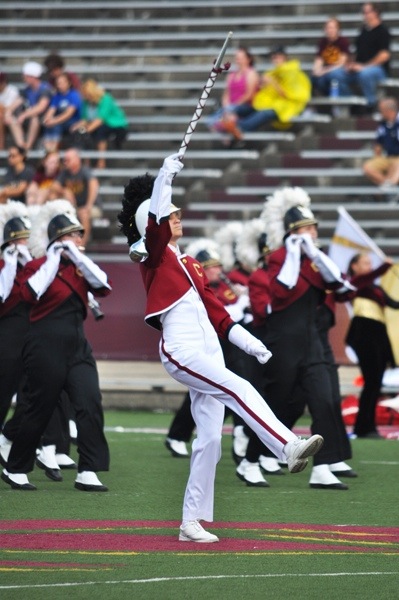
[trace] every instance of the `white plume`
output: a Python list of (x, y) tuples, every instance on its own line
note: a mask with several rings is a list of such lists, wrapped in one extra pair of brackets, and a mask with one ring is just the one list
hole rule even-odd
[(30, 222), (27, 208), (25, 204), (19, 201), (7, 200), (6, 204), (0, 204), (0, 247), (3, 243), (4, 239), (4, 227), (7, 222), (12, 218), (19, 217), (23, 219), (28, 219), (28, 220), (30, 226)]
[(56, 216), (62, 214), (67, 214), (76, 217), (76, 210), (68, 200), (62, 199), (55, 199), (47, 202), (34, 210), (31, 218), (32, 222), (32, 228), (29, 240), (29, 249), (33, 257), (36, 258), (43, 256), (46, 252), (49, 241), (47, 230), (49, 222)]
[(248, 270), (254, 270), (258, 265), (260, 253), (258, 242), (261, 234), (265, 232), (265, 224), (263, 220), (259, 218), (255, 219), (252, 219), (244, 224), (240, 235), (238, 238), (236, 245), (236, 255), (241, 264)]
[(216, 231), (214, 235), (215, 240), (219, 246), (220, 256), (224, 271), (227, 272), (233, 268), (236, 261), (237, 260), (235, 248), (238, 238), (242, 231), (243, 223), (239, 221), (231, 221)]
[(205, 250), (214, 258), (220, 260), (220, 250), (218, 244), (214, 240), (207, 238), (198, 238), (190, 243), (185, 249), (186, 254), (190, 256), (195, 258), (199, 252)]
[(270, 250), (274, 250), (282, 245), (285, 233), (284, 224), (284, 216), (287, 211), (294, 206), (299, 206), (310, 207), (311, 200), (305, 189), (298, 187), (287, 187), (276, 190), (271, 196), (267, 197), (262, 211), (260, 217), (264, 222), (265, 231), (267, 235), (267, 242)]

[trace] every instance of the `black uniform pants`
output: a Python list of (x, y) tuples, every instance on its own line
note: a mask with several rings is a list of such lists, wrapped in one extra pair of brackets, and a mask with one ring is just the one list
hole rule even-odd
[(41, 438), (59, 400), (62, 391), (65, 390), (75, 410), (78, 435), (78, 472), (109, 470), (109, 452), (103, 429), (104, 421), (97, 369), (90, 346), (84, 335), (81, 315), (67, 307), (36, 322), (31, 325), (23, 351), (23, 358), (27, 381), (26, 391), (27, 397), (27, 405), (16, 437), (11, 448), (7, 468), (10, 473), (26, 473), (33, 470), (36, 449), (40, 444)]

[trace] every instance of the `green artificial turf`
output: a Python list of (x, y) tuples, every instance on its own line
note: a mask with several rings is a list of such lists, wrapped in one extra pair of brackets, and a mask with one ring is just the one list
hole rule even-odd
[[(58, 599), (67, 597), (104, 599), (115, 598), (172, 599), (221, 599), (235, 597), (287, 599), (295, 595), (297, 599), (336, 598), (396, 599), (399, 595), (398, 441), (353, 440), (354, 457), (350, 465), (360, 474), (357, 479), (349, 480), (349, 491), (311, 490), (308, 485), (310, 468), (299, 474), (268, 478), (271, 488), (249, 488), (236, 477), (231, 452), (231, 435), (223, 435), (223, 455), (218, 467), (215, 498), (215, 524), (206, 526), (220, 536), (221, 545), (176, 544), (184, 490), (189, 469), (189, 460), (172, 458), (163, 443), (172, 415), (167, 413), (110, 412), (106, 413), (107, 436), (111, 452), (111, 470), (99, 477), (109, 488), (109, 493), (83, 493), (73, 489), (74, 471), (63, 471), (64, 481), (58, 484), (49, 480), (36, 468), (29, 478), (38, 488), (37, 492), (14, 491), (0, 481), (0, 519), (9, 523), (0, 529), (0, 598)], [(9, 543), (15, 534), (11, 521), (39, 519), (59, 521), (50, 527), (43, 525), (42, 533), (51, 537), (33, 543), (32, 548)], [(89, 532), (72, 521), (97, 521), (92, 530), (97, 535), (111, 536), (114, 544), (101, 550), (80, 547), (80, 542)], [(114, 549), (115, 542), (137, 534), (142, 539), (155, 539), (155, 548), (143, 551), (132, 545)], [(77, 543), (54, 550), (52, 543), (65, 533), (76, 535)], [(25, 523), (22, 534), (23, 545), (32, 538), (34, 527)], [(373, 529), (358, 533), (358, 527), (397, 528), (387, 536)], [(233, 544), (243, 542), (251, 544), (244, 550), (234, 550)], [(273, 546), (284, 542), (295, 543), (294, 549)], [(129, 432), (129, 428), (145, 428), (151, 432)], [(323, 526), (333, 525), (331, 532), (323, 532)], [(271, 523), (264, 531), (256, 526)], [(268, 544), (258, 551), (256, 544)], [(255, 524), (246, 530), (242, 524)], [(170, 548), (164, 542), (170, 538)], [(114, 426), (125, 430), (113, 431)]]

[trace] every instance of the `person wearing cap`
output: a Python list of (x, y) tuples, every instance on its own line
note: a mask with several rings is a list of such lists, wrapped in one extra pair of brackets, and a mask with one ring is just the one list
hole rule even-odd
[(263, 344), (232, 319), (211, 289), (204, 270), (199, 261), (182, 252), (177, 244), (183, 233), (180, 209), (172, 204), (172, 180), (184, 168), (177, 153), (165, 159), (155, 181), (147, 176), (130, 181), (125, 188), (122, 209), (118, 216), (121, 227), (130, 245), (129, 255), (140, 262), (140, 269), (147, 297), (144, 321), (162, 333), (159, 348), (162, 363), (169, 374), (189, 389), (192, 405), (192, 412), (197, 428), (197, 437), (193, 445), (189, 477), (184, 498), (182, 521), (179, 533), (179, 541), (186, 542), (209, 543), (218, 542), (218, 537), (202, 528), (200, 520), (213, 521), (214, 487), (216, 467), (221, 455), (221, 437), (225, 406), (238, 413), (273, 451), (279, 457), (287, 457), (290, 472), (299, 472), (306, 467), (307, 457), (316, 453), (324, 441), (317, 435), (307, 440), (301, 440), (277, 420), (263, 399), (248, 382), (226, 368), (218, 337), (225, 338), (264, 364), (272, 356)]
[[(307, 406), (312, 419), (311, 432), (321, 434), (325, 441), (324, 446), (314, 458), (309, 484), (312, 489), (345, 490), (349, 487), (340, 481), (334, 473), (339, 469), (341, 476), (352, 476), (352, 468), (344, 462), (350, 457), (350, 447), (342, 441), (347, 437), (341, 414), (337, 409), (330, 374), (318, 328), (318, 307), (323, 304), (327, 292), (332, 289), (337, 294), (348, 295), (353, 293), (353, 287), (342, 275), (336, 264), (317, 247), (317, 221), (308, 204), (294, 204), (295, 198), (291, 188), (279, 191), (283, 199), (290, 198), (291, 205), (283, 214), (282, 233), (280, 246), (269, 254), (268, 264), (270, 311), (266, 318), (267, 326), (262, 340), (272, 348), (273, 362), (262, 370), (262, 389), (276, 414), (288, 427), (292, 428)], [(274, 201), (280, 199), (277, 194), (266, 202), (263, 214), (267, 227), (268, 239), (278, 238), (271, 230), (277, 225), (270, 220), (273, 213), (276, 221), (276, 207)]]
[(13, 397), (17, 392), (23, 373), (21, 350), (24, 338), (29, 326), (28, 305), (22, 301), (20, 294), (20, 287), (22, 283), (23, 268), (32, 258), (27, 246), (31, 226), (26, 206), (18, 201), (9, 201), (5, 204), (0, 205), (0, 246), (2, 257), (0, 261), (0, 353), (1, 357), (0, 366), (0, 432), (3, 425)]
[(18, 88), (14, 85), (9, 83), (7, 76), (4, 72), (0, 72), (0, 150), (4, 149), (5, 143), (6, 128), (8, 125), (6, 118), (6, 110), (19, 96), (19, 92)]
[(253, 131), (270, 122), (277, 127), (287, 127), (293, 118), (299, 115), (305, 108), (311, 97), (311, 81), (301, 68), (300, 62), (296, 59), (289, 59), (284, 48), (280, 46), (273, 49), (270, 54), (273, 68), (263, 74), (259, 91), (255, 94), (250, 104), (239, 106), (226, 115), (223, 121), (224, 129), (237, 140), (243, 139), (245, 132)]
[(21, 299), (30, 305), (30, 324), (23, 350), (23, 363), (28, 384), (25, 391), (27, 405), (1, 478), (14, 489), (25, 490), (36, 490), (35, 486), (29, 482), (27, 474), (33, 470), (36, 454), (42, 436), (58, 402), (62, 391), (66, 391), (75, 410), (79, 451), (78, 472), (75, 482), (75, 489), (91, 492), (105, 492), (108, 488), (98, 479), (97, 472), (109, 470), (109, 448), (103, 430), (104, 422), (97, 368), (92, 352), (84, 333), (83, 323), (87, 315), (88, 291), (97, 296), (107, 296), (111, 290), (106, 273), (80, 250), (83, 228), (69, 202), (61, 200), (55, 200), (44, 205), (32, 223), (30, 246), (34, 255), (45, 254), (26, 264), (21, 287)]
[(9, 199), (19, 201), (26, 204), (26, 194), (28, 187), (32, 180), (34, 175), (34, 170), (32, 166), (26, 163), (26, 152), (24, 148), (16, 145), (11, 145), (8, 149), (8, 166), (5, 174), (2, 179), (2, 185), (0, 188), (0, 204), (4, 204)]
[(32, 149), (40, 133), (41, 125), (40, 118), (48, 108), (52, 94), (51, 86), (46, 82), (41, 79), (43, 71), (42, 66), (38, 63), (34, 61), (29, 61), (24, 64), (22, 72), (23, 79), (26, 85), (22, 90), (20, 95), (9, 107), (6, 112), (6, 119), (15, 142), (19, 146), (24, 148), (28, 151)]

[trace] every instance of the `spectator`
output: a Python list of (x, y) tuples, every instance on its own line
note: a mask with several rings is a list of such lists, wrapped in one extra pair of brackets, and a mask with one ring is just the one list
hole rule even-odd
[(30, 165), (26, 165), (26, 154), (25, 149), (16, 145), (12, 145), (8, 151), (8, 167), (3, 178), (3, 185), (0, 189), (0, 204), (5, 203), (9, 199), (10, 199), (26, 203), (26, 193), (28, 186), (32, 179), (34, 174), (33, 169)]
[[(125, 114), (123, 110), (117, 103), (112, 95), (99, 86), (97, 82), (92, 79), (88, 79), (82, 86), (83, 105), (82, 110), (82, 119), (73, 125), (72, 130), (89, 134), (95, 143), (98, 151), (103, 152), (107, 151), (108, 141), (112, 138), (114, 139), (116, 148), (120, 148), (127, 135), (128, 127), (128, 122)], [(104, 157), (99, 157), (97, 164), (97, 168), (105, 168), (106, 164)]]
[(221, 127), (219, 122), (223, 117), (226, 112), (229, 112), (238, 106), (246, 104), (250, 105), (255, 94), (258, 90), (259, 86), (259, 76), (254, 67), (254, 57), (246, 47), (239, 47), (235, 54), (235, 69), (227, 75), (226, 84), (222, 97), (221, 104), (221, 108), (209, 116), (207, 120), (207, 124), (210, 129), (220, 131)]
[(261, 88), (255, 95), (251, 105), (243, 105), (238, 107), (223, 120), (224, 128), (238, 140), (243, 139), (243, 132), (253, 131), (266, 123), (275, 122), (286, 126), (292, 119), (303, 111), (311, 96), (311, 82), (307, 75), (301, 70), (299, 61), (295, 59), (288, 59), (285, 49), (280, 46), (271, 51), (271, 58), (273, 65), (273, 69), (265, 73), (262, 78)]
[(386, 78), (389, 73), (389, 63), (391, 55), (390, 48), (391, 35), (388, 29), (382, 22), (380, 11), (380, 7), (374, 3), (368, 2), (363, 4), (362, 9), (364, 24), (360, 32), (355, 41), (355, 54), (354, 58), (347, 66), (347, 74), (346, 81), (349, 86), (355, 85), (359, 87), (367, 101), (366, 112), (372, 112), (376, 109), (377, 99), (378, 84)]
[(79, 151), (75, 148), (66, 149), (64, 156), (64, 167), (57, 178), (53, 183), (50, 189), (50, 193), (55, 197), (68, 199), (76, 208), (79, 220), (84, 230), (84, 234), (82, 240), (84, 246), (90, 238), (91, 226), (91, 219), (93, 215), (93, 210), (98, 196), (99, 188), (99, 183), (97, 178), (93, 176), (91, 170), (87, 167), (83, 166)]
[[(14, 101), (6, 111), (6, 116), (7, 122), (15, 142), (19, 146), (29, 151), (34, 145), (40, 132), (41, 125), (40, 118), (48, 108), (52, 94), (51, 88), (49, 84), (41, 80), (42, 72), (42, 68), (40, 64), (33, 61), (29, 61), (23, 65), (23, 76), (26, 86), (22, 91), (20, 96)], [(26, 126), (26, 133), (24, 130)]]
[(46, 69), (47, 73), (47, 77), (48, 81), (52, 87), (55, 87), (55, 83), (58, 76), (65, 73), (68, 75), (71, 85), (75, 89), (79, 91), (81, 86), (81, 82), (79, 77), (73, 72), (65, 70), (65, 64), (63, 58), (59, 54), (55, 53), (51, 53), (44, 59), (44, 65)]
[(384, 191), (388, 191), (399, 183), (399, 122), (398, 103), (396, 99), (389, 97), (379, 101), (378, 107), (382, 117), (382, 120), (376, 132), (374, 151), (374, 157), (366, 161), (363, 166), (364, 175)]
[(65, 72), (56, 78), (56, 92), (51, 100), (50, 105), (43, 118), (44, 131), (43, 142), (45, 148), (47, 152), (53, 151), (59, 148), (62, 138), (69, 134), (72, 130), (73, 125), (79, 121), (81, 114), (81, 110), (82, 100), (79, 92), (72, 88), (69, 77)]
[(0, 71), (0, 148), (1, 150), (5, 148), (5, 136), (7, 123), (6, 118), (6, 110), (19, 96), (19, 92), (17, 87), (13, 85), (8, 83), (8, 80), (6, 74)]
[(26, 203), (29, 205), (39, 204), (40, 205), (48, 200), (55, 199), (55, 195), (51, 191), (51, 186), (54, 181), (60, 174), (61, 161), (59, 153), (55, 151), (47, 153), (41, 161), (26, 192)]
[(338, 84), (338, 95), (343, 96), (350, 95), (350, 91), (346, 83), (346, 72), (344, 68), (348, 61), (350, 52), (349, 44), (349, 40), (341, 35), (340, 30), (340, 23), (337, 18), (332, 17), (325, 22), (324, 30), (325, 36), (319, 41), (317, 53), (313, 64), (311, 81), (312, 79), (313, 91), (319, 92), (326, 97), (330, 94), (331, 84), (334, 79)]

